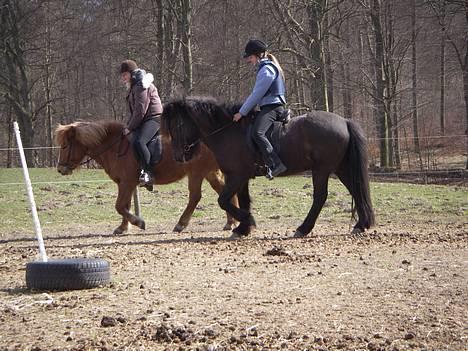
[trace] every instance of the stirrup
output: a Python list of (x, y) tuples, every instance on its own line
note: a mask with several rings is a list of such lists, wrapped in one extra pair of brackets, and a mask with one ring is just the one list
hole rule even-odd
[(265, 177), (269, 180), (273, 180), (274, 176), (270, 167), (266, 167)]
[(139, 177), (139, 184), (141, 187), (145, 186), (152, 185), (153, 181), (152, 177), (148, 172), (142, 171)]
[(287, 167), (281, 162), (278, 163), (273, 169), (272, 171), (271, 169), (272, 176), (277, 176), (281, 174), (287, 170)]

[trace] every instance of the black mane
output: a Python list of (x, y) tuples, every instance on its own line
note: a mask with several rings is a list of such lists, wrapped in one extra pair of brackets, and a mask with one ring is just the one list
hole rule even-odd
[(176, 98), (171, 100), (164, 104), (162, 119), (163, 121), (163, 128), (166, 129), (168, 123), (170, 123), (171, 116), (179, 115), (194, 116), (202, 123), (207, 123), (214, 128), (218, 128), (223, 126), (232, 121), (232, 117), (237, 113), (242, 105), (241, 103), (220, 102), (212, 97), (187, 96), (189, 97)]

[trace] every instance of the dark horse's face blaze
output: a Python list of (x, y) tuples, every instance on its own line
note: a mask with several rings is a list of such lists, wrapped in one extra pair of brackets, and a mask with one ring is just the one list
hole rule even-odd
[(200, 149), (201, 135), (199, 129), (192, 119), (187, 116), (184, 111), (178, 110), (176, 106), (172, 106), (173, 111), (163, 111), (171, 118), (166, 118), (164, 122), (165, 124), (165, 128), (172, 140), (173, 154), (174, 159), (178, 162), (188, 162), (194, 158), (199, 153)]

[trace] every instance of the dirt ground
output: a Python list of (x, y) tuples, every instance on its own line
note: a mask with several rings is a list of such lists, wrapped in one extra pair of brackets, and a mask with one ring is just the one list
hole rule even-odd
[(106, 287), (88, 290), (61, 292), (29, 292), (24, 287), (25, 264), (36, 254), (36, 244), (29, 236), (5, 238), (0, 245), (0, 350), (302, 350), (467, 350), (468, 341), (468, 271), (467, 228), (466, 219), (449, 224), (385, 223), (359, 238), (347, 236), (348, 224), (318, 224), (313, 235), (305, 239), (291, 239), (295, 223), (277, 221), (273, 230), (259, 228), (248, 239), (228, 241), (229, 233), (220, 231), (222, 220), (208, 225), (201, 220), (194, 221), (186, 233), (171, 234), (172, 224), (162, 225), (147, 233), (136, 230), (118, 237), (106, 234), (111, 228), (84, 228), (50, 234), (46, 242), (49, 257), (103, 257), (111, 263), (112, 283)]

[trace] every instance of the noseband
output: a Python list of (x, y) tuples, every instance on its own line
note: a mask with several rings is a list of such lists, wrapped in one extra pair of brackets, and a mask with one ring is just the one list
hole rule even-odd
[(71, 157), (72, 153), (73, 141), (72, 139), (69, 144), (65, 146), (61, 147), (61, 150), (63, 150), (67, 148), (69, 148), (69, 152), (68, 153), (66, 162), (59, 162), (58, 165), (59, 166), (70, 168), (72, 168), (70, 164)]

